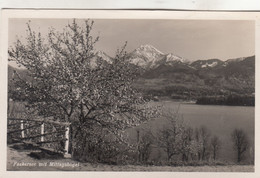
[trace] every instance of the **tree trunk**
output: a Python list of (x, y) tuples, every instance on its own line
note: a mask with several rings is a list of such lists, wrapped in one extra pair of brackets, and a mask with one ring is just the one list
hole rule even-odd
[(213, 159), (216, 160), (216, 148), (214, 148), (213, 151)]
[(240, 151), (238, 151), (237, 158), (237, 162), (240, 163), (241, 159), (241, 155)]

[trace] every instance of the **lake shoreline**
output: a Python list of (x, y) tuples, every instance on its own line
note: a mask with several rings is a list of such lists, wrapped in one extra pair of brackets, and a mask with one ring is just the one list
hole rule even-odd
[(197, 100), (190, 100), (176, 99), (172, 99), (167, 97), (167, 98), (165, 97), (161, 97), (163, 98), (158, 98), (158, 100), (151, 100), (154, 102), (174, 102), (182, 104), (190, 104), (194, 105), (209, 106), (226, 106), (237, 107), (235, 106), (240, 107), (255, 107), (255, 105), (235, 105), (221, 104), (211, 103), (213, 104), (208, 103), (206, 104), (198, 103)]

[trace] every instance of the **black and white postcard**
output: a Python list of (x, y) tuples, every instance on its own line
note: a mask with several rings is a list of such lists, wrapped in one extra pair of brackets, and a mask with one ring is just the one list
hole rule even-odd
[(35, 171), (65, 171), (85, 173), (102, 172), (124, 173), (129, 176), (133, 173), (156, 172), (163, 176), (171, 176), (175, 175), (190, 176), (207, 172), (208, 177), (216, 175), (242, 177), (256, 177), (259, 161), (257, 152), (259, 136), (257, 129), (257, 119), (259, 115), (256, 110), (257, 106), (257, 53), (259, 53), (259, 13), (219, 12), (190, 12), (161, 11), (91, 10), (87, 11), (59, 10), (55, 11), (47, 10), (3, 10), (3, 31), (1, 68), (3, 91), (1, 126), (1, 158), (7, 174), (22, 171), (29, 174)]

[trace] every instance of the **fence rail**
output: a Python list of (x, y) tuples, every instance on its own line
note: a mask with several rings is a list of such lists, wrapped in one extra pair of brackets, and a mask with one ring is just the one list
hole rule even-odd
[(28, 121), (41, 122), (53, 124), (65, 126), (69, 126), (71, 124), (68, 122), (61, 122), (49, 120), (41, 119), (28, 119), (14, 118), (8, 118), (8, 120), (13, 120)]
[[(17, 142), (31, 143), (31, 144), (40, 146), (42, 150), (43, 149), (42, 145), (50, 143), (56, 143), (61, 144), (60, 147), (64, 147), (58, 150), (46, 148), (48, 150), (54, 150), (57, 152), (63, 152), (67, 157), (69, 154), (69, 135), (70, 123), (66, 122), (61, 122), (49, 120), (39, 119), (30, 119), (12, 118), (8, 118), (8, 133), (7, 131), (8, 136), (15, 136), (14, 140), (19, 141)], [(53, 131), (50, 131), (50, 128), (55, 129), (56, 129), (56, 126), (64, 128)], [(30, 140), (35, 139), (39, 137), (39, 141), (35, 140), (32, 142), (27, 142), (24, 140)], [(64, 136), (60, 138), (56, 138), (54, 137), (62, 136), (63, 135)], [(48, 135), (51, 139), (46, 138)], [(36, 129), (36, 131), (34, 130), (30, 130), (32, 129)], [(64, 143), (64, 145), (62, 144), (60, 143)], [(36, 133), (39, 132), (41, 133)]]

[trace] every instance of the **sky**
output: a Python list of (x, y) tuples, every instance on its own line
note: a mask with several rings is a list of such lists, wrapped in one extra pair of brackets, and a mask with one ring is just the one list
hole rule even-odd
[[(255, 55), (255, 26), (254, 21), (228, 20), (165, 20), (143, 19), (134, 20), (132, 19), (94, 19), (93, 33), (94, 37), (99, 35), (100, 39), (96, 45), (96, 50), (101, 50), (111, 56), (115, 55), (116, 50), (124, 45), (125, 41), (127, 41), (127, 46), (126, 50), (130, 52), (137, 48), (141, 45), (148, 44), (153, 46), (165, 54), (170, 53), (180, 56), (191, 61), (217, 58), (223, 60), (234, 58), (250, 56)], [(47, 35), (50, 27), (54, 27), (57, 31), (61, 31), (65, 26), (73, 20), (70, 19), (33, 19), (9, 19), (9, 46), (12, 46), (18, 38), (25, 41), (27, 27), (26, 23), (30, 20), (30, 24), (32, 29), (37, 32), (41, 32), (43, 37)], [(83, 24), (83, 20), (78, 20), (78, 24)]]

